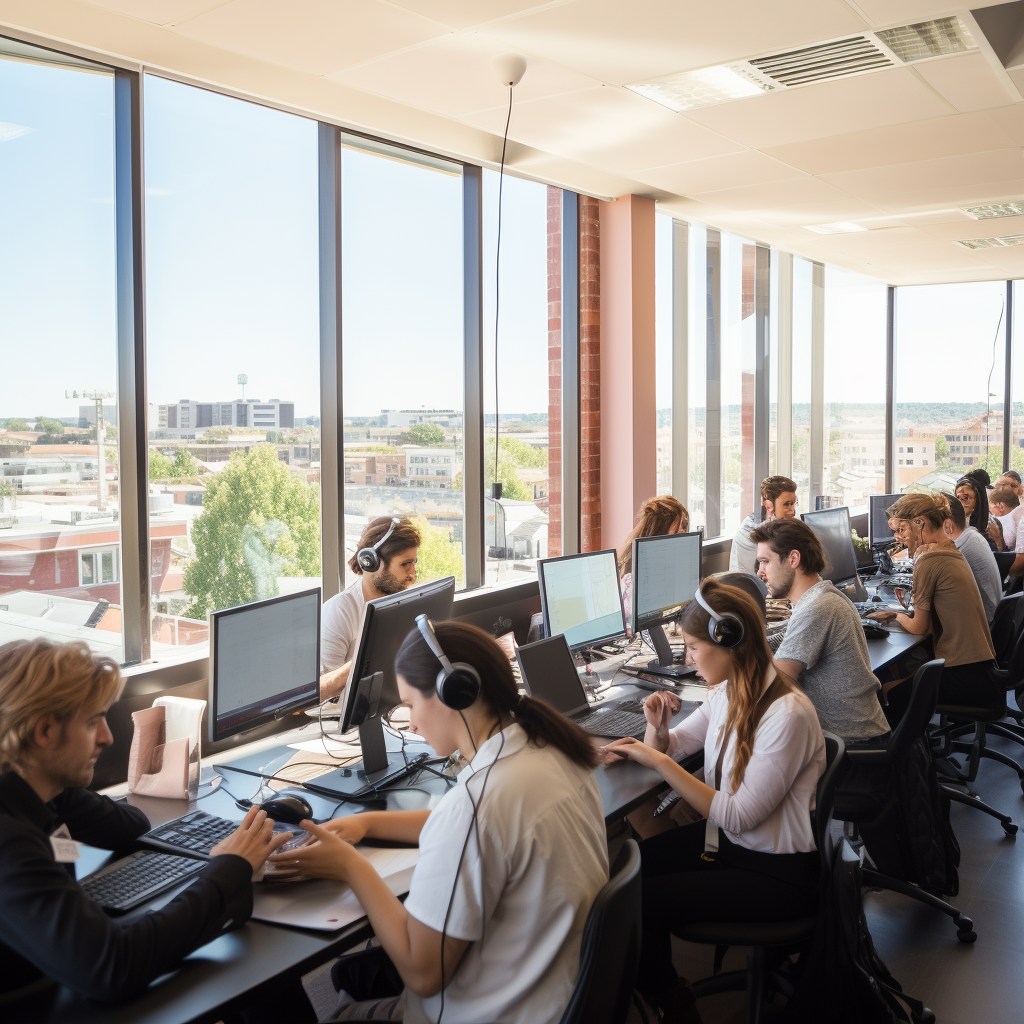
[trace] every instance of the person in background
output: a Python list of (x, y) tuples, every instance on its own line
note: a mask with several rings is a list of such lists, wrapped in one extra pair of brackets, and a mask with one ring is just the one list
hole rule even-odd
[(788, 598), (794, 607), (783, 640), (776, 652), (775, 663), (779, 671), (796, 681), (815, 706), (823, 730), (834, 732), (847, 741), (876, 741), (890, 731), (877, 696), (881, 686), (872, 671), (868, 649), (857, 609), (832, 583), (820, 577), (826, 563), (824, 550), (814, 530), (799, 520), (777, 520), (759, 525), (750, 536), (757, 545), (758, 574), (774, 599)]
[[(637, 987), (647, 1000), (661, 1010), (663, 1024), (700, 1024), (694, 993), (673, 967), (672, 929), (697, 921), (783, 921), (815, 914), (821, 870), (811, 822), (818, 780), (825, 766), (825, 743), (813, 704), (788, 677), (776, 671), (766, 640), (761, 613), (752, 598), (737, 588), (706, 579), (700, 595), (718, 614), (735, 616), (743, 626), (743, 636), (734, 647), (722, 647), (709, 637), (710, 616), (695, 599), (685, 606), (681, 620), (689, 658), (710, 686), (708, 699), (673, 729), (670, 720), (680, 706), (678, 697), (665, 692), (653, 693), (644, 703), (647, 727), (643, 743), (631, 738), (614, 741), (605, 748), (608, 761), (626, 758), (655, 769), (690, 806), (708, 818), (646, 839), (641, 845), (642, 895), (642, 942)], [(677, 763), (681, 758), (704, 749), (703, 778), (691, 775)]]
[(1011, 489), (1018, 497), (1019, 501), (1024, 502), (1024, 486), (1021, 481), (1021, 475), (1015, 470), (1010, 469), (1004, 472), (997, 480), (994, 486), (997, 488)]
[(989, 504), (991, 513), (988, 534), (999, 551), (1015, 550), (1017, 531), (1019, 516), (1017, 510), (1021, 508), (1018, 497), (1014, 491), (1008, 488), (994, 488), (989, 496)]
[(88, 790), (98, 757), (114, 741), (106, 721), (107, 710), (120, 694), (122, 678), (116, 661), (92, 653), (83, 641), (64, 644), (39, 639), (13, 641), (0, 647), (0, 1006), (7, 1008), (0, 1018), (11, 1021), (41, 1019), (46, 1014), (29, 1010), (30, 1000), (51, 995), (55, 981), (88, 998), (107, 1001), (126, 998), (142, 991), (153, 979), (174, 969), (187, 954), (249, 919), (253, 909), (252, 877), (270, 855), (291, 836), (274, 833), (265, 813), (251, 807), (238, 830), (217, 845), (196, 880), (162, 908), (133, 918), (113, 919), (80, 888), (75, 875), (76, 841), (103, 849), (126, 849), (151, 827), (143, 811)]
[(911, 520), (901, 516), (898, 511), (901, 507), (902, 497), (886, 510), (889, 527), (892, 531), (895, 539), (901, 548), (905, 550), (908, 558), (913, 558), (920, 541), (920, 531), (914, 528)]
[(380, 568), (373, 575), (364, 573), (355, 554), (347, 564), (357, 578), (347, 589), (328, 600), (322, 609), (322, 621), (320, 698), (325, 700), (338, 696), (346, 684), (359, 635), (364, 607), (367, 601), (404, 590), (416, 583), (416, 568), (421, 537), (417, 528), (407, 518), (386, 516), (375, 518), (369, 522), (359, 539), (357, 551), (379, 545)]
[(986, 489), (979, 481), (972, 477), (964, 476), (955, 484), (955, 495), (961, 503), (970, 526), (974, 528), (986, 541), (993, 550), (996, 544), (988, 537), (988, 527), (990, 518), (988, 496)]
[(670, 495), (662, 495), (651, 498), (644, 502), (635, 519), (633, 528), (619, 550), (618, 565), (623, 602), (627, 624), (631, 622), (632, 601), (631, 597), (632, 575), (632, 543), (635, 538), (669, 535), (688, 532), (690, 519), (688, 511), (677, 499)]
[(992, 489), (991, 479), (986, 470), (982, 468), (977, 468), (964, 475), (975, 480), (979, 485), (989, 491)]
[(743, 571), (755, 576), (757, 572), (757, 558), (756, 545), (750, 538), (752, 531), (763, 522), (796, 517), (797, 498), (795, 481), (783, 476), (772, 476), (764, 479), (761, 484), (761, 508), (744, 519), (734, 537), (731, 548), (729, 567), (730, 571)]
[[(980, 591), (966, 559), (946, 533), (945, 524), (950, 517), (949, 505), (944, 496), (916, 493), (903, 496), (893, 507), (899, 517), (910, 522), (921, 538), (915, 556), (912, 617), (901, 612), (881, 611), (870, 613), (870, 617), (885, 621), (895, 618), (904, 629), (916, 635), (932, 634), (935, 657), (946, 660), (940, 684), (939, 704), (980, 704), (985, 702), (982, 696), (991, 685), (989, 670), (995, 655)], [(890, 723), (906, 709), (910, 688), (899, 678), (888, 692)]]
[[(976, 580), (988, 622), (991, 624), (997, 606), (1002, 597), (1002, 582), (1000, 572), (991, 548), (977, 530), (967, 524), (964, 506), (956, 496), (943, 492), (949, 506), (950, 516), (945, 522), (944, 531), (965, 558)], [(1017, 558), (1024, 564), (1024, 554)]]

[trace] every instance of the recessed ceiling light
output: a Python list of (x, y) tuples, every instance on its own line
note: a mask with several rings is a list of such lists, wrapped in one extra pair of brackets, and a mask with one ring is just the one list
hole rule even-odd
[(723, 65), (685, 72), (653, 80), (631, 84), (625, 87), (677, 112), (762, 94), (776, 88), (771, 81), (755, 72), (746, 65)]
[(831, 234), (857, 232), (869, 230), (863, 226), (850, 222), (834, 222), (830, 223), (813, 225), (804, 225), (805, 230), (821, 234)]
[(874, 34), (900, 59), (906, 63), (967, 51), (975, 48), (974, 41), (958, 17), (951, 17), (879, 31)]
[(0, 142), (7, 142), (26, 134), (33, 132), (33, 128), (27, 127), (12, 123), (0, 121)]
[(972, 250), (999, 247), (1006, 247), (1024, 244), (1024, 234), (1013, 234), (1015, 235), (963, 240), (958, 240), (954, 243), (964, 248)]
[(961, 211), (975, 219), (982, 220), (1024, 215), (1024, 200), (1020, 201), (1000, 203), (961, 208)]

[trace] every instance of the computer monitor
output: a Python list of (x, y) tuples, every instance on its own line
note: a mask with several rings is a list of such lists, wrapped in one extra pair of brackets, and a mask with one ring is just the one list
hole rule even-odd
[(538, 565), (540, 594), (546, 636), (564, 634), (570, 649), (577, 650), (626, 635), (615, 549), (601, 551), (539, 560)]
[(826, 560), (826, 566), (822, 576), (831, 581), (854, 601), (866, 601), (867, 595), (857, 573), (856, 554), (852, 539), (849, 509), (845, 507), (804, 513), (801, 518), (817, 535), (824, 549)]
[(673, 663), (672, 651), (661, 624), (674, 620), (687, 603), (693, 599), (699, 586), (702, 573), (702, 538), (698, 532), (637, 538), (632, 542), (632, 619), (634, 634), (646, 629), (658, 656), (646, 665), (647, 671), (662, 675), (681, 676), (693, 674), (693, 669)]
[(209, 618), (210, 655), (209, 690), (209, 736), (214, 742), (257, 728), (294, 711), (315, 705), (319, 701), (321, 591), (317, 588), (210, 613)]
[(887, 510), (903, 495), (897, 494), (869, 495), (869, 542), (872, 548), (890, 544), (894, 539), (893, 531), (889, 528)]

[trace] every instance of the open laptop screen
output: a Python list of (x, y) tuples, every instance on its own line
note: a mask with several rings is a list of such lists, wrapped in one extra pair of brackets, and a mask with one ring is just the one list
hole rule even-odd
[(524, 683), (531, 696), (544, 699), (562, 714), (569, 714), (588, 705), (587, 697), (577, 672), (575, 663), (563, 634), (559, 634), (516, 649), (517, 656)]

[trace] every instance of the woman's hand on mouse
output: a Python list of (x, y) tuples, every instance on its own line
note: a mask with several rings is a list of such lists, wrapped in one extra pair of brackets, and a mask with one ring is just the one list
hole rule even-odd
[(264, 862), (292, 837), (292, 833), (277, 833), (273, 831), (274, 822), (268, 818), (266, 812), (251, 806), (238, 828), (232, 834), (214, 846), (210, 852), (211, 856), (234, 854), (248, 861), (254, 874), (263, 866)]
[(349, 870), (353, 858), (362, 858), (361, 854), (347, 841), (334, 832), (307, 819), (300, 826), (313, 837), (313, 841), (299, 849), (272, 854), (269, 861), (275, 867), (307, 878), (320, 878), (347, 881), (349, 877)]

